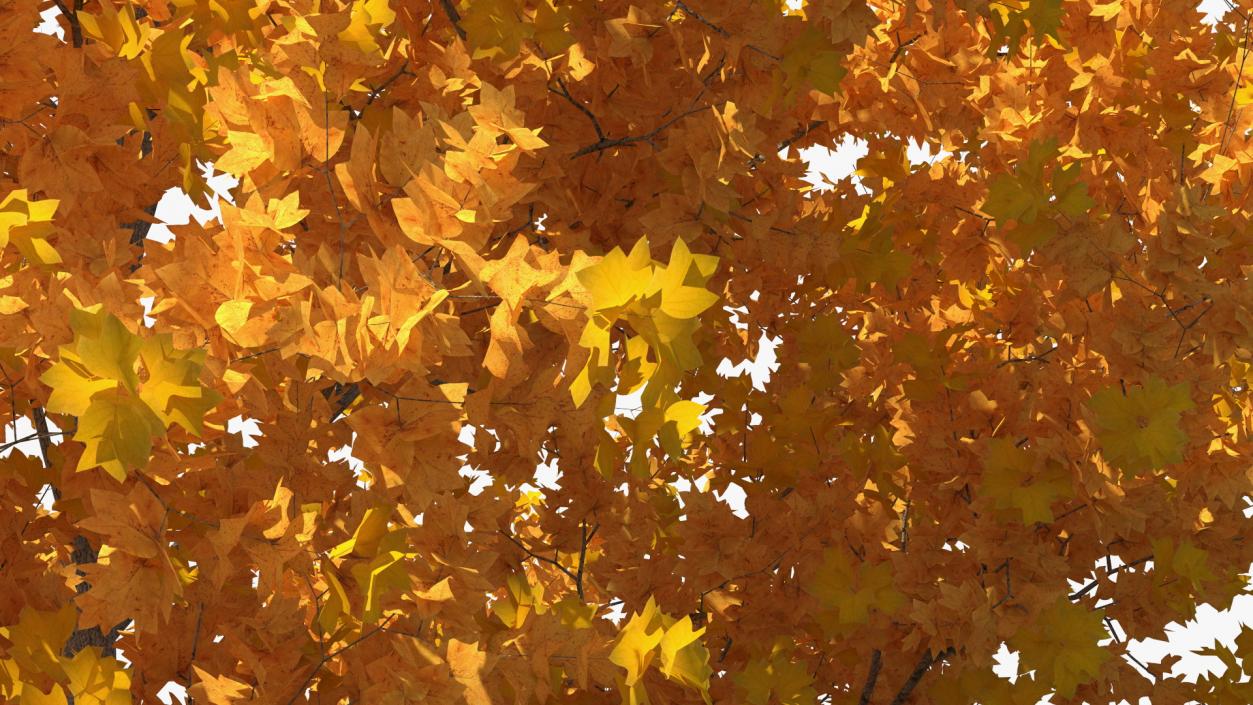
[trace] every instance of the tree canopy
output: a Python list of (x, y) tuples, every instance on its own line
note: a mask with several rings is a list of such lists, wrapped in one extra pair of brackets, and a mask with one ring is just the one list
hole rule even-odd
[[(1249, 703), (1253, 631), (1209, 650), (1226, 668), (1188, 683), (1165, 661), (1141, 661), (1128, 646), (1246, 592), (1253, 353), (1253, 232), (1249, 227), (1253, 121), (1247, 2), (1204, 24), (1192, 0), (811, 0), (52, 0), (0, 1), (0, 413), (10, 432), (0, 470), (0, 697), (21, 705), (150, 703), (172, 682), (197, 704), (628, 703), (932, 705), (1137, 702)], [(208, 205), (204, 163), (238, 178), (218, 222), (173, 226), (169, 243), (148, 237), (158, 200), (172, 188)], [(802, 148), (863, 140), (855, 176), (813, 187)], [(767, 383), (743, 372), (770, 343), (778, 356)], [(1001, 645), (1019, 655), (1016, 680), (992, 672)], [(51, 10), (63, 37), (32, 32)]]

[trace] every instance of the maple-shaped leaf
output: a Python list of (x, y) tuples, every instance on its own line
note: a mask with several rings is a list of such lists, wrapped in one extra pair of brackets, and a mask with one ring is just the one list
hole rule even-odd
[(378, 553), (380, 541), (388, 534), (388, 527), (393, 507), (372, 507), (367, 510), (359, 522), (351, 538), (340, 543), (328, 553), (328, 558), (337, 558), (351, 554), (363, 557), (371, 557)]
[(650, 597), (643, 610), (634, 614), (620, 630), (617, 640), (609, 656), (610, 661), (626, 671), (624, 682), (628, 688), (635, 686), (642, 678), (648, 667), (656, 657), (656, 647), (660, 644), (665, 632), (661, 622), (661, 613), (654, 600)]
[(1093, 395), (1086, 403), (1095, 416), (1096, 434), (1103, 457), (1127, 476), (1148, 472), (1182, 460), (1188, 437), (1179, 424), (1182, 413), (1194, 407), (1188, 383), (1183, 382), (1169, 386), (1160, 377), (1150, 377), (1143, 385), (1124, 390), (1120, 385), (1105, 387)]
[(852, 625), (869, 621), (871, 610), (891, 615), (905, 603), (905, 598), (893, 584), (891, 563), (885, 561), (873, 564), (862, 562), (854, 565), (843, 551), (829, 548), (824, 551), (823, 562), (809, 582), (804, 587), (805, 591), (816, 598), (828, 612), (825, 621), (834, 631)]
[(149, 25), (138, 22), (134, 6), (128, 1), (120, 13), (114, 3), (101, 3), (99, 15), (80, 11), (76, 12), (76, 18), (86, 35), (107, 45), (116, 55), (125, 59), (133, 59), (139, 56), (144, 47), (148, 35)]
[(205, 702), (211, 705), (229, 705), (251, 699), (252, 687), (247, 684), (225, 675), (214, 675), (193, 664), (192, 669), (195, 676), (195, 682), (188, 690), (188, 694), (199, 702)]
[(1078, 217), (1094, 205), (1087, 193), (1087, 187), (1079, 178), (1079, 165), (1074, 163), (1063, 166), (1054, 164), (1049, 181), (1045, 179), (1045, 170), (1056, 158), (1058, 151), (1056, 140), (1052, 137), (1032, 142), (1026, 158), (1017, 164), (1012, 174), (998, 174), (991, 179), (988, 195), (982, 207), (1000, 226), (1007, 228), (1007, 237), (1025, 251), (1029, 251), (1046, 243), (1056, 235), (1059, 227), (1051, 215), (1053, 210), (1071, 218)]
[(1016, 52), (1029, 26), (1034, 40), (1039, 43), (1048, 38), (1061, 42), (1060, 28), (1063, 13), (1062, 0), (1007, 0), (1003, 2), (989, 3), (993, 16), (993, 41), (989, 46), (989, 53), (995, 53), (1003, 43), (1012, 51)]
[(356, 565), (351, 570), (354, 579), (365, 598), (360, 619), (362, 623), (373, 623), (382, 613), (384, 598), (391, 594), (407, 590), (412, 585), (412, 577), (406, 568), (405, 561), (416, 554), (397, 550), (382, 551), (369, 562)]
[(780, 69), (784, 74), (789, 96), (799, 91), (811, 89), (827, 94), (834, 94), (839, 88), (840, 83), (847, 72), (844, 62), (844, 54), (833, 45), (828, 37), (816, 27), (810, 26), (793, 42), (789, 43), (787, 51), (779, 63)]
[(709, 682), (712, 671), (709, 661), (709, 652), (700, 639), (705, 629), (694, 629), (690, 616), (685, 616), (669, 626), (662, 637), (660, 644), (660, 670), (666, 677), (698, 690), (703, 694), (706, 703), (710, 702), (708, 695)]
[(355, 46), (364, 54), (378, 53), (381, 49), (379, 40), (386, 36), (385, 30), (395, 22), (396, 14), (387, 0), (353, 0), (351, 7), (349, 25), (337, 35), (341, 41)]
[(812, 685), (814, 679), (807, 671), (804, 664), (790, 659), (785, 639), (779, 638), (773, 644), (769, 655), (753, 658), (733, 679), (749, 705), (768, 705), (772, 700), (780, 705), (809, 705), (817, 695)]
[(493, 612), (508, 626), (515, 629), (523, 626), (528, 615), (533, 611), (537, 614), (544, 614), (548, 608), (544, 601), (544, 590), (542, 585), (533, 585), (524, 574), (510, 574), (506, 580), (509, 594), (508, 598), (495, 601), (492, 605)]
[(216, 391), (203, 387), (198, 380), (208, 351), (201, 349), (181, 351), (174, 348), (171, 336), (163, 334), (145, 340), (140, 349), (140, 356), (148, 375), (139, 391), (139, 396), (156, 414), (165, 428), (175, 423), (198, 436), (203, 432), (203, 416), (223, 399)]
[(27, 260), (46, 267), (62, 263), (61, 257), (48, 241), (48, 236), (56, 231), (52, 221), (59, 204), (57, 199), (30, 200), (26, 189), (19, 189), (8, 193), (0, 204), (0, 250), (10, 242), (14, 243)]
[(155, 558), (167, 551), (167, 545), (161, 538), (161, 529), (164, 519), (163, 507), (154, 495), (142, 484), (135, 484), (127, 494), (94, 488), (89, 494), (93, 513), (80, 522), (80, 527), (101, 535), (109, 546), (138, 558), (147, 559)]
[(1092, 681), (1099, 675), (1102, 664), (1110, 658), (1109, 651), (1097, 644), (1108, 637), (1101, 615), (1081, 605), (1074, 603), (1065, 594), (1039, 613), (1031, 625), (1019, 631), (1008, 643), (1021, 652), (1020, 658), (1024, 669), (1035, 669), (1035, 681), (1051, 685), (1062, 697), (1068, 698), (1073, 696), (1078, 685)]
[(517, 55), (523, 41), (533, 36), (535, 27), (523, 17), (523, 7), (513, 0), (475, 0), (466, 4), (461, 24), (465, 32), (467, 41), (474, 49), (473, 58), (494, 58), (509, 59)]
[(100, 467), (120, 482), (125, 480), (128, 470), (145, 467), (151, 454), (154, 436), (160, 435), (165, 429), (161, 421), (144, 401), (115, 389), (94, 394), (89, 408), (80, 415), (73, 439), (86, 445), (78, 464), (78, 470)]
[(636, 614), (622, 627), (609, 657), (611, 662), (623, 668), (626, 672), (620, 683), (626, 703), (648, 703), (649, 699), (643, 683), (643, 676), (654, 660), (660, 659), (660, 669), (663, 675), (688, 687), (698, 690), (706, 703), (710, 702), (708, 694), (709, 680), (712, 670), (708, 663), (709, 652), (699, 639), (705, 629), (694, 630), (689, 616), (675, 619), (663, 613), (651, 596), (643, 610)]
[(1169, 538), (1163, 537), (1152, 541), (1155, 571), (1164, 574), (1172, 574), (1187, 579), (1195, 589), (1201, 589), (1204, 583), (1214, 580), (1216, 577), (1209, 567), (1210, 557), (1208, 552), (1196, 546), (1191, 539), (1186, 538), (1177, 542)]
[(839, 247), (841, 258), (828, 269), (827, 277), (834, 286), (842, 286), (845, 279), (855, 279), (859, 290), (865, 291), (877, 283), (888, 289), (895, 288), (897, 284), (907, 273), (913, 260), (908, 253), (897, 249), (894, 240), (895, 227), (891, 221), (892, 205), (881, 195), (864, 206), (860, 215), (847, 223), (851, 233), (841, 239)]
[(10, 645), (5, 656), (32, 683), (42, 679), (50, 682), (63, 680), (64, 672), (61, 653), (63, 646), (76, 627), (77, 612), (72, 602), (57, 610), (42, 611), (28, 606), (21, 608), (16, 623), (0, 628), (0, 634)]
[[(692, 338), (700, 325), (699, 316), (720, 299), (705, 286), (717, 267), (716, 256), (693, 254), (682, 239), (675, 239), (668, 264), (652, 261), (647, 238), (639, 239), (628, 255), (616, 247), (598, 262), (576, 269), (575, 275), (591, 299), (590, 316), (578, 343), (591, 352), (584, 366), (570, 382), (570, 394), (580, 407), (597, 383), (611, 384), (616, 370), (612, 358), (614, 332), (627, 337), (620, 349), (626, 353), (625, 385), (632, 389), (645, 386), (641, 399), (642, 408), (632, 439), (638, 447), (648, 442), (657, 432), (666, 430), (662, 445), (671, 455), (677, 454), (685, 437), (700, 423), (695, 419), (704, 408), (678, 399), (674, 388), (682, 374), (699, 366), (702, 360)], [(633, 455), (634, 469), (639, 470), (648, 460), (644, 453)]]
[[(60, 347), (60, 359), (40, 379), (53, 389), (46, 407), (49, 411), (78, 416), (74, 440), (87, 444), (78, 464), (79, 471), (99, 466), (120, 481), (125, 478), (127, 470), (146, 465), (154, 437), (163, 435), (174, 423), (193, 433), (201, 434), (204, 414), (222, 399), (217, 392), (205, 388), (197, 381), (207, 352), (203, 350), (177, 351), (168, 333), (144, 339), (127, 330), (120, 321), (97, 306), (71, 311), (70, 323), (75, 335), (72, 345)], [(141, 384), (137, 363), (141, 361), (147, 377)]]
[(1048, 462), (1041, 470), (1036, 470), (1033, 453), (1005, 439), (998, 438), (990, 440), (984, 460), (984, 468), (981, 486), (983, 493), (992, 499), (998, 508), (1019, 510), (1023, 523), (1048, 522), (1053, 520), (1052, 506), (1054, 502), (1072, 495), (1073, 491), (1069, 480), (1062, 467)]
[(635, 299), (643, 295), (653, 276), (653, 264), (646, 239), (639, 239), (627, 255), (621, 248), (616, 247), (594, 264), (579, 270), (575, 275), (591, 296), (593, 304), (593, 312), (604, 315), (612, 315), (615, 310), (625, 306)]
[(65, 663), (65, 670), (69, 677), (68, 691), (72, 694), (75, 705), (128, 705), (132, 702), (130, 674), (118, 660), (112, 657), (103, 656), (99, 648), (93, 646), (81, 650)]

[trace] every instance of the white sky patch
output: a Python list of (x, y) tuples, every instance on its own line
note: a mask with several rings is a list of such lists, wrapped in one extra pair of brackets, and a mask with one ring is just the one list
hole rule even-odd
[(1224, 0), (1202, 0), (1198, 4), (1198, 10), (1206, 16), (1202, 20), (1205, 24), (1214, 25), (1218, 23), (1222, 17), (1228, 10), (1231, 6)]
[(61, 14), (59, 9), (55, 5), (41, 13), (41, 23), (33, 29), (35, 32), (56, 37), (64, 42), (64, 30), (57, 19)]
[(213, 195), (210, 201), (210, 208), (200, 208), (178, 187), (171, 188), (164, 193), (157, 206), (155, 217), (160, 222), (152, 225), (146, 238), (161, 243), (167, 243), (174, 239), (174, 235), (168, 225), (187, 225), (193, 217), (201, 226), (211, 221), (220, 221), (221, 215), (219, 198), (233, 204), (233, 198), (229, 190), (238, 185), (238, 178), (226, 173), (214, 173), (212, 165), (204, 165), (202, 169)]
[(942, 149), (933, 153), (931, 145), (924, 143), (919, 143), (911, 139), (907, 147), (906, 157), (914, 167), (925, 163), (929, 165), (942, 160), (952, 155), (952, 153)]
[[(472, 496), (477, 496), (494, 483), (494, 479), (488, 471), (465, 464), (459, 469), (459, 475), (471, 480), (468, 491)], [(474, 449), (480, 431), (494, 439), (494, 434), (470, 424), (464, 424), (459, 433), (459, 441), (468, 447), (467, 453), (457, 457), (464, 462), (468, 459), (469, 450)]]
[(845, 178), (850, 178), (859, 193), (868, 194), (869, 190), (862, 187), (860, 179), (854, 174), (857, 161), (868, 154), (869, 149), (867, 141), (846, 135), (842, 142), (832, 148), (820, 145), (806, 147), (799, 150), (799, 156), (807, 163), (808, 171), (804, 180), (813, 185), (816, 191), (825, 191), (833, 189), (833, 184)]
[(1167, 655), (1176, 655), (1181, 658), (1172, 668), (1171, 675), (1184, 675), (1185, 681), (1194, 683), (1202, 672), (1222, 674), (1226, 669), (1217, 657), (1199, 655), (1193, 652), (1218, 643), (1234, 649), (1234, 641), (1244, 626), (1253, 626), (1253, 595), (1244, 594), (1234, 599), (1230, 610), (1218, 611), (1208, 604), (1198, 607), (1196, 618), (1184, 624), (1173, 623), (1164, 630), (1165, 639), (1132, 640), (1127, 649), (1139, 660), (1146, 663), (1159, 661)]
[(749, 514), (746, 508), (746, 493), (742, 486), (735, 482), (730, 482), (725, 491), (720, 494), (715, 492), (715, 499), (727, 505), (735, 516), (742, 519), (748, 518)]
[(166, 705), (174, 705), (174, 703), (185, 704), (187, 701), (187, 692), (184, 686), (174, 681), (169, 681), (165, 685), (157, 694), (157, 698)]
[(155, 301), (155, 297), (143, 297), (139, 300), (144, 309), (143, 320), (143, 326), (150, 328), (156, 324), (156, 319), (150, 316)]
[(720, 376), (728, 378), (741, 376), (747, 373), (750, 377), (754, 388), (763, 392), (766, 384), (770, 381), (771, 373), (778, 370), (777, 353), (776, 349), (782, 341), (781, 337), (770, 338), (764, 331), (759, 340), (758, 352), (755, 359), (732, 363), (729, 358), (724, 358), (720, 363), (716, 371)]
[(258, 419), (248, 418), (239, 415), (228, 420), (227, 425), (227, 433), (240, 435), (244, 448), (252, 448), (260, 445), (256, 438), (263, 436)]
[[(41, 458), (41, 450), (40, 441), (31, 418), (23, 416), (18, 418), (13, 422), (5, 425), (3, 448), (0, 452), (0, 458), (4, 458), (17, 451), (28, 457)], [(46, 417), (51, 444), (57, 444), (61, 442), (62, 438), (60, 434), (61, 430), (50, 417)]]

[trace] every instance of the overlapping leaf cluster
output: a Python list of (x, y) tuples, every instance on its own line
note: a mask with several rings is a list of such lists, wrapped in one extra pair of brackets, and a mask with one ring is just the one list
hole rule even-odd
[[(1253, 367), (1249, 7), (1240, 3), (1206, 24), (1191, 1), (817, 2), (670, 0), (11, 0), (0, 16), (0, 386), (6, 436), (0, 484), (0, 698), (22, 704), (155, 702), (164, 691), (198, 703), (813, 703), (913, 703), (1248, 702), (1249, 636), (1203, 650), (1228, 668), (1190, 683), (1133, 646), (1245, 592)], [(159, 204), (182, 193), (208, 207), (207, 163), (239, 180), (217, 205), (221, 220), (155, 225)], [(865, 147), (849, 176), (806, 176), (811, 147)], [(993, 671), (1001, 646), (1018, 653), (1017, 679)]]

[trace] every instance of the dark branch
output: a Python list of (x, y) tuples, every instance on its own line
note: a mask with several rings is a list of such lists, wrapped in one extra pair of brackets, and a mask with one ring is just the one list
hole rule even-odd
[[(1112, 570), (1106, 570), (1106, 577), (1113, 576), (1124, 570), (1138, 566), (1147, 562), (1153, 559), (1153, 554), (1148, 555), (1117, 567)], [(1077, 600), (1093, 590), (1099, 583), (1101, 579), (1099, 577), (1089, 582), (1076, 592), (1069, 595), (1069, 599), (1073, 601)]]
[(859, 705), (868, 705), (871, 701), (881, 667), (881, 652), (877, 648), (872, 654), (869, 670), (866, 681), (859, 698)]
[(463, 40), (467, 39), (467, 34), (460, 24), (461, 16), (451, 0), (440, 0), (442, 9), (452, 25), (458, 36)]
[(904, 705), (922, 678), (936, 662), (940, 661), (956, 651), (950, 647), (937, 656), (933, 656), (929, 649), (925, 652), (906, 681), (891, 702), (891, 705)]
[(564, 99), (586, 116), (591, 123), (599, 141), (605, 141), (607, 137), (600, 124), (598, 119), (585, 105), (573, 98), (562, 78), (558, 77), (555, 81), (560, 90), (554, 89), (551, 85), (547, 89)]
[(651, 142), (657, 135), (681, 119), (702, 111), (710, 107), (706, 105), (690, 109), (665, 121), (652, 130), (644, 134), (612, 139), (601, 138), (596, 143), (583, 147), (572, 155), (572, 160), (594, 153), (621, 146), (629, 146), (644, 142)]

